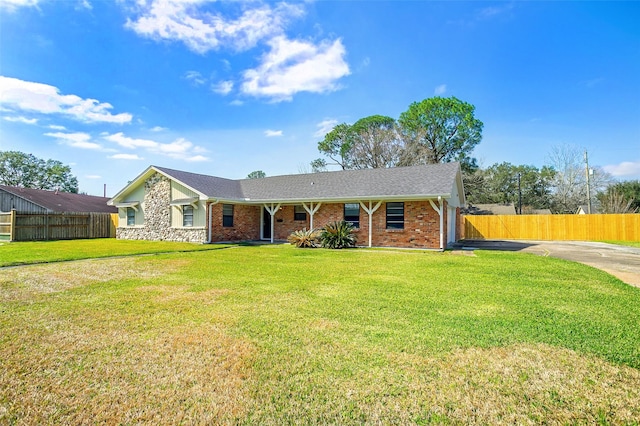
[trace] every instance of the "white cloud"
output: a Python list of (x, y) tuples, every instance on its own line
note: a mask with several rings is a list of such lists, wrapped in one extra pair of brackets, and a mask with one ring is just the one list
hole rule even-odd
[(87, 0), (79, 0), (79, 7), (89, 10), (92, 10), (93, 8), (92, 4)]
[(317, 130), (314, 134), (315, 137), (319, 137), (324, 138), (324, 136), (332, 130), (339, 123), (338, 120), (332, 119), (325, 119), (316, 125), (318, 129)]
[(127, 137), (121, 132), (118, 133), (105, 136), (104, 135), (104, 139), (117, 144), (122, 147), (130, 149), (143, 148), (156, 148), (160, 143), (151, 140), (141, 139), (136, 139)]
[(5, 9), (9, 11), (13, 11), (20, 7), (33, 7), (38, 5), (39, 0), (0, 0), (0, 9)]
[(155, 132), (162, 132), (168, 130), (167, 128), (159, 126), (156, 126), (152, 128), (151, 127), (150, 131)]
[(96, 180), (98, 179), (102, 179), (102, 176), (98, 175), (85, 175), (85, 178), (90, 179)]
[(229, 102), (229, 105), (234, 106), (241, 106), (245, 103), (244, 102), (238, 99), (232, 100), (234, 101)]
[(281, 130), (273, 130), (267, 129), (269, 130), (265, 130), (264, 135), (267, 137), (276, 137), (283, 136), (283, 131)]
[(225, 95), (229, 94), (232, 91), (234, 84), (232, 81), (221, 81), (219, 82), (211, 85), (211, 90), (218, 94)]
[(603, 166), (604, 170), (614, 176), (640, 176), (640, 161), (630, 162), (632, 161), (625, 161), (615, 165), (611, 165)]
[[(172, 158), (190, 161), (203, 161), (208, 159), (201, 155), (192, 155), (195, 153), (201, 153), (206, 152), (206, 149), (195, 145), (191, 142), (183, 138), (180, 138), (170, 143), (162, 143), (147, 139), (139, 139), (126, 136), (121, 132), (103, 136), (105, 140), (115, 143), (121, 147), (133, 150), (136, 149), (144, 149), (151, 153), (164, 155)], [(123, 157), (116, 157), (119, 158), (127, 158)]]
[(53, 130), (65, 130), (67, 129), (63, 126), (59, 125), (50, 125), (47, 127)]
[(156, 0), (146, 1), (140, 0), (138, 4), (138, 16), (127, 20), (126, 26), (141, 36), (155, 39), (183, 42), (190, 50), (201, 54), (224, 47), (240, 51), (248, 50), (261, 41), (281, 33), (288, 20), (302, 15), (304, 11), (302, 5), (292, 5), (281, 3), (273, 7), (265, 3), (253, 8), (254, 3), (243, 3), (244, 9), (236, 19), (230, 18), (210, 10), (206, 6), (212, 2), (204, 0)]
[(185, 79), (189, 81), (193, 84), (197, 86), (201, 85), (205, 83), (206, 83), (206, 78), (202, 76), (201, 72), (195, 71), (187, 71), (184, 76)]
[(350, 73), (349, 67), (344, 58), (346, 51), (340, 39), (330, 42), (325, 40), (318, 45), (306, 41), (290, 40), (283, 36), (273, 38), (269, 43), (271, 50), (262, 57), (262, 62), (258, 68), (245, 71), (242, 92), (254, 96), (267, 97), (274, 101), (291, 100), (293, 95), (303, 91), (317, 93), (333, 91), (339, 88), (336, 81)]
[(61, 114), (83, 122), (128, 123), (132, 120), (132, 115), (128, 113), (112, 114), (108, 111), (114, 107), (108, 103), (102, 103), (94, 99), (84, 99), (75, 95), (62, 95), (56, 87), (45, 84), (25, 81), (14, 78), (0, 76), (0, 106), (9, 110), (45, 114)]
[(55, 133), (46, 133), (43, 135), (55, 138), (60, 142), (64, 144), (75, 148), (95, 150), (101, 150), (104, 148), (99, 144), (91, 141), (91, 137), (89, 134), (80, 132), (72, 133), (67, 133), (57, 132)]
[(19, 116), (15, 117), (11, 116), (5, 116), (7, 117), (3, 117), (3, 119), (10, 122), (14, 122), (32, 125), (37, 124), (38, 120), (39, 119), (33, 118), (29, 119), (25, 117)]
[(202, 162), (210, 160), (206, 157), (201, 155), (195, 155), (195, 156), (184, 158), (185, 161), (192, 162)]
[(477, 15), (477, 19), (481, 20), (482, 19), (489, 19), (494, 17), (500, 15), (510, 12), (514, 7), (514, 2), (507, 2), (509, 3), (504, 3), (497, 6), (492, 6), (486, 7), (480, 10)]
[(434, 95), (437, 96), (443, 95), (447, 91), (447, 87), (446, 84), (441, 84), (434, 89)]
[(142, 160), (145, 158), (140, 157), (136, 154), (115, 154), (108, 157), (114, 159), (129, 160)]

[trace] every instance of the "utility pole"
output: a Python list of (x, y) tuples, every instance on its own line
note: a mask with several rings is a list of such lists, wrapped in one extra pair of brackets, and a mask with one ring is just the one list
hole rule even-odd
[(521, 173), (519, 172), (517, 173), (518, 189), (518, 214), (522, 215), (522, 200), (521, 181)]
[(584, 157), (584, 158), (586, 166), (586, 178), (587, 200), (587, 209), (588, 214), (591, 214), (591, 207), (590, 186), (590, 175), (587, 150), (585, 148)]

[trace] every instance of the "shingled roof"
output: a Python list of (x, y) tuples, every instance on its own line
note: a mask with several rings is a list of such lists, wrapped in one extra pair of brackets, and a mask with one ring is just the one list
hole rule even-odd
[(443, 197), (451, 196), (460, 171), (459, 162), (405, 167), (339, 171), (279, 176), (251, 179), (233, 180), (153, 166), (149, 169), (154, 169), (176, 180), (206, 197), (228, 201), (247, 202), (290, 202), (361, 199), (401, 199)]
[(16, 187), (0, 185), (0, 190), (29, 201), (51, 212), (94, 212), (117, 213), (117, 208), (107, 205), (109, 198), (56, 191), (50, 191), (37, 189)]

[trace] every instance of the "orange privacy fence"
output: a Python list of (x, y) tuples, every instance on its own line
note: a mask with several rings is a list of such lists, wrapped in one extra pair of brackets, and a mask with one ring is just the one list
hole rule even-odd
[(640, 241), (640, 214), (602, 214), (580, 215), (568, 215), (463, 215), (464, 239), (511, 239), (534, 240), (572, 240), (595, 241), (611, 240), (624, 241)]

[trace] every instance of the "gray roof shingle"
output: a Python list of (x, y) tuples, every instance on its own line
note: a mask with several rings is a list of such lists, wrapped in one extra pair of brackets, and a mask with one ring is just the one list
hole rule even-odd
[(303, 201), (307, 200), (311, 201), (331, 199), (353, 199), (411, 197), (429, 197), (450, 195), (454, 187), (460, 168), (459, 163), (444, 163), (429, 165), (376, 169), (351, 170), (305, 174), (276, 176), (256, 179), (233, 180), (158, 167), (154, 167), (208, 197), (229, 200), (265, 202)]

